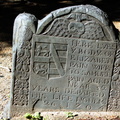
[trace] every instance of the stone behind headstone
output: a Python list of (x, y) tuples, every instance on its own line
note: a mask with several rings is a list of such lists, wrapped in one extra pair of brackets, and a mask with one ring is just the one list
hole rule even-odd
[(33, 15), (27, 13), (23, 13), (17, 16), (15, 20), (14, 26), (13, 37), (13, 77), (11, 91), (10, 112), (10, 116), (17, 116), (22, 115), (27, 112), (44, 111), (95, 111), (93, 112), (102, 111), (120, 111), (120, 96), (120, 92), (119, 83), (120, 85), (119, 72), (120, 57), (119, 46), (119, 42), (115, 33), (114, 27), (109, 21), (106, 14), (98, 8), (94, 6), (88, 5), (82, 5), (78, 6), (75, 6), (63, 8), (52, 12), (43, 19), (39, 20)]

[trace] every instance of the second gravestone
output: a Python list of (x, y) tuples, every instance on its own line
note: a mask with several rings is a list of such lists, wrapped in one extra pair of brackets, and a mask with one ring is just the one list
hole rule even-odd
[(17, 115), (32, 111), (50, 111), (59, 110), (92, 111), (118, 111), (119, 109), (118, 101), (120, 97), (116, 98), (119, 93), (112, 94), (116, 91), (120, 91), (116, 83), (119, 82), (119, 70), (118, 70), (120, 62), (119, 53), (119, 46), (118, 41), (115, 36), (112, 26), (107, 19), (106, 14), (99, 9), (93, 6), (89, 5), (83, 5), (79, 6), (69, 7), (57, 10), (47, 15), (44, 19), (40, 21), (35, 18), (35, 16), (25, 13), (21, 14), (16, 18), (14, 26), (13, 43), (13, 79), (12, 83), (11, 100), (11, 116)]

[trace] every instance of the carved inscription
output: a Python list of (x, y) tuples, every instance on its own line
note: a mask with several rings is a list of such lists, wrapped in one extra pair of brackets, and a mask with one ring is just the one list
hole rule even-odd
[[(30, 90), (31, 88), (30, 97), (31, 103), (34, 109), (38, 108), (51, 109), (72, 109), (89, 111), (107, 111), (107, 104), (109, 95), (110, 85), (112, 73), (112, 69), (113, 65), (116, 46), (116, 43), (112, 42), (106, 43), (108, 42), (77, 39), (69, 38), (69, 39), (57, 37), (50, 37), (43, 35), (39, 36), (39, 38), (36, 34), (33, 38), (34, 44), (34, 48), (32, 53), (33, 63), (33, 73), (31, 76), (31, 83)], [(38, 74), (38, 78), (37, 82), (33, 80), (34, 74)]]
[[(69, 42), (69, 44), (67, 68), (69, 68), (68, 74), (69, 74), (67, 78), (68, 82), (68, 88), (66, 88), (66, 93), (71, 94), (76, 94), (79, 96), (77, 97), (76, 98), (76, 102), (82, 105), (81, 108), (87, 110), (94, 110), (96, 109), (101, 111), (101, 110), (105, 111), (107, 108), (108, 95), (109, 93), (112, 70), (114, 60), (114, 56), (116, 47), (116, 43), (111, 43), (94, 41), (82, 40), (76, 40), (74, 39)], [(89, 107), (84, 108), (86, 105), (86, 103)]]

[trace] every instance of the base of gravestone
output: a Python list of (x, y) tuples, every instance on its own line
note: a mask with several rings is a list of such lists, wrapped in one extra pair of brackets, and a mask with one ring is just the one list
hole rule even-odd
[[(59, 112), (42, 112), (41, 115), (44, 119), (42, 120), (72, 120), (70, 119), (75, 120), (116, 120), (114, 119), (120, 120), (119, 115), (120, 117), (120, 112), (75, 112), (67, 111), (73, 113), (73, 115), (76, 115), (72, 118), (67, 118), (67, 117), (66, 113), (68, 112), (61, 111)], [(21, 117), (16, 117), (10, 119), (12, 120), (25, 120), (27, 119), (23, 116), (19, 116)]]

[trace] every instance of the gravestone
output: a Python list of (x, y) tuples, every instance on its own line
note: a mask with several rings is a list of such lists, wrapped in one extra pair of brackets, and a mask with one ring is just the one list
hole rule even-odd
[(82, 5), (76, 6), (63, 8), (52, 12), (43, 19), (39, 20), (33, 15), (27, 13), (19, 14), (15, 20), (13, 35), (13, 76), (11, 91), (10, 114), (12, 116), (18, 116), (23, 114), (27, 112), (44, 111), (55, 111), (60, 110), (67, 111), (71, 110), (76, 111), (120, 111), (120, 92), (119, 83), (120, 85), (119, 72), (120, 57), (119, 46), (119, 42), (114, 32), (114, 27), (108, 19), (106, 14), (98, 8), (94, 6), (88, 5)]

